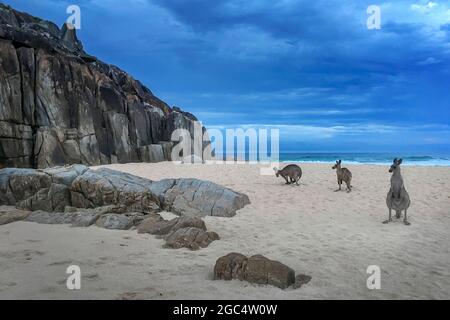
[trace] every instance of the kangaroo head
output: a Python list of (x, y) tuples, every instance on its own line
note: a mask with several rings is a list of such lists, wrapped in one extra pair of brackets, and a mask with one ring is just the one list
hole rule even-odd
[(402, 162), (402, 159), (399, 159), (399, 161), (396, 157), (393, 161), (393, 163), (390, 168), (389, 171), (391, 173), (395, 172), (400, 166)]
[(331, 168), (334, 169), (340, 169), (341, 168), (341, 164), (342, 160), (338, 160), (340, 161), (336, 161), (336, 164)]
[(279, 177), (280, 172), (275, 166), (273, 169), (275, 172), (276, 177)]

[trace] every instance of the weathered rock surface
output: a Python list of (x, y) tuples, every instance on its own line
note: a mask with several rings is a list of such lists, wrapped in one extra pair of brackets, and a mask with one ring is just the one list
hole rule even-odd
[(0, 205), (13, 205), (19, 208), (34, 211), (41, 210), (49, 212), (61, 212), (71, 207), (80, 208), (94, 208), (114, 205), (114, 213), (136, 212), (147, 213), (156, 213), (163, 210), (170, 211), (183, 217), (169, 221), (159, 221), (157, 225), (149, 227), (159, 231), (154, 232), (172, 231), (172, 227), (181, 228), (189, 226), (204, 229), (203, 221), (194, 217), (210, 215), (230, 217), (250, 201), (247, 196), (211, 182), (194, 179), (168, 179), (155, 182), (133, 175), (105, 168), (94, 170), (80, 164), (46, 169), (26, 169), (12, 168), (0, 169)]
[(0, 225), (8, 224), (14, 222), (26, 219), (30, 213), (29, 211), (22, 210), (9, 206), (0, 206)]
[(0, 204), (13, 205), (27, 210), (63, 211), (64, 207), (71, 204), (70, 193), (69, 188), (76, 177), (86, 171), (87, 167), (79, 165), (72, 165), (74, 166), (55, 168), (44, 170), (24, 169), (8, 168), (0, 170)]
[(158, 214), (158, 217), (153, 216), (148, 220), (144, 221), (143, 225), (138, 227), (138, 233), (147, 233), (155, 235), (166, 235), (174, 232), (180, 229), (184, 228), (193, 227), (206, 231), (206, 226), (203, 220), (198, 217), (194, 216), (183, 216), (175, 218), (171, 220), (164, 220)]
[(203, 137), (192, 135), (197, 120), (194, 116), (175, 107), (171, 108), (138, 81), (117, 67), (106, 64), (86, 53), (74, 30), (64, 25), (60, 30), (54, 23), (36, 18), (0, 3), (0, 167), (26, 167), (43, 168), (76, 163), (90, 165), (144, 161), (151, 162), (169, 160), (172, 147), (171, 136), (174, 130), (182, 128), (191, 132), (192, 144), (197, 146), (202, 154)]
[(161, 181), (159, 185), (166, 183), (166, 187), (174, 184), (164, 192), (160, 190), (156, 194), (164, 197), (163, 207), (167, 210), (179, 215), (215, 216), (228, 217), (234, 216), (238, 210), (250, 203), (249, 199), (246, 195), (218, 185), (212, 182), (195, 179), (179, 179), (174, 181)]
[(194, 227), (184, 227), (176, 230), (165, 237), (166, 242), (164, 246), (166, 248), (171, 248), (175, 249), (182, 248), (188, 248), (191, 250), (198, 250), (207, 247), (212, 241), (219, 240), (218, 234), (214, 232), (208, 232), (202, 229)]
[(105, 168), (97, 170), (89, 170), (78, 176), (73, 182), (70, 188), (71, 198), (71, 202), (73, 206), (81, 208), (94, 208), (99, 206), (112, 205), (121, 205), (126, 207), (129, 212), (135, 211), (148, 213), (160, 211), (159, 199), (150, 190), (152, 181), (129, 174)]
[(92, 225), (99, 218), (100, 214), (91, 211), (89, 212), (50, 212), (39, 210), (31, 212), (25, 221), (33, 222), (43, 224), (69, 224), (76, 227), (86, 227)]
[(125, 230), (129, 229), (134, 226), (138, 225), (142, 221), (144, 217), (142, 213), (131, 213), (121, 214), (109, 213), (99, 217), (99, 218), (96, 222), (96, 226), (108, 229)]
[[(284, 289), (295, 284), (296, 279), (294, 270), (279, 262), (271, 260), (261, 255), (255, 255), (248, 258), (242, 254), (236, 253), (231, 253), (222, 257), (217, 260), (214, 269), (214, 280), (230, 280), (235, 279), (244, 280), (252, 283), (261, 284), (269, 284)], [(300, 281), (307, 283), (305, 278), (300, 279)]]

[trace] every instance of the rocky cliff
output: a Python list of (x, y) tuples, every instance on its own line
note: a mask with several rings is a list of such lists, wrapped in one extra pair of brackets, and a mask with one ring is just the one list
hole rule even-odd
[[(75, 30), (65, 25), (60, 29), (54, 24), (15, 10), (0, 3), (0, 167), (27, 167), (42, 168), (75, 163), (92, 165), (146, 161), (151, 162), (169, 160), (173, 144), (170, 140), (172, 132), (178, 128), (189, 129), (193, 138), (194, 123), (197, 119), (191, 114), (169, 106), (155, 96), (151, 91), (125, 72), (116, 67), (102, 62), (84, 51), (81, 43), (77, 38)], [(203, 141), (193, 141), (203, 146)]]

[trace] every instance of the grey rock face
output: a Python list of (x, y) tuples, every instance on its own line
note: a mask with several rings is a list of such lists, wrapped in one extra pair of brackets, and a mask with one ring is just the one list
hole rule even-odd
[(28, 210), (63, 211), (64, 207), (71, 204), (71, 200), (69, 187), (77, 176), (88, 169), (84, 166), (78, 165), (73, 166), (62, 167), (45, 170), (23, 169), (8, 168), (0, 170), (0, 204), (14, 205), (20, 208)]
[(164, 195), (164, 208), (169, 211), (182, 215), (188, 214), (202, 216), (215, 216), (230, 217), (235, 215), (237, 210), (241, 209), (246, 205), (250, 203), (248, 196), (223, 187), (211, 182), (194, 179), (178, 179), (173, 186), (166, 191)]
[(99, 217), (99, 218), (96, 222), (96, 226), (108, 229), (123, 230), (127, 230), (141, 222), (143, 219), (143, 214), (131, 213), (123, 214), (119, 214), (109, 213)]
[[(93, 165), (144, 161), (149, 162), (169, 160), (172, 147), (171, 136), (174, 130), (183, 128), (193, 132), (196, 120), (194, 116), (177, 108), (171, 108), (138, 81), (117, 67), (106, 64), (86, 53), (74, 30), (64, 25), (61, 30), (54, 24), (18, 11), (0, 3), (0, 167), (23, 167), (44, 168), (67, 164), (77, 164)], [(193, 137), (193, 144), (202, 146), (202, 137)]]
[[(222, 257), (217, 260), (214, 269), (214, 279), (230, 280), (235, 279), (244, 280), (252, 283), (261, 284), (269, 284), (283, 289), (287, 288), (295, 283), (295, 271), (279, 262), (271, 260), (261, 255), (255, 255), (248, 258), (242, 254), (236, 253), (231, 253)], [(306, 284), (310, 279), (306, 281), (305, 275), (299, 280)]]
[(93, 208), (108, 205), (121, 205), (126, 207), (128, 211), (135, 211), (148, 213), (160, 211), (159, 200), (150, 190), (151, 181), (146, 179), (113, 170), (104, 168), (97, 170), (89, 170), (78, 176), (73, 182), (70, 188), (72, 205), (81, 208)]
[(158, 144), (153, 144), (155, 145), (150, 145), (144, 146), (139, 148), (139, 153), (141, 161), (146, 162), (160, 162), (165, 160), (165, 157), (162, 145)]
[(116, 213), (133, 212), (156, 213), (162, 210), (167, 210), (182, 216), (180, 219), (169, 222), (160, 222), (162, 230), (173, 227), (172, 223), (186, 223), (190, 226), (204, 228), (193, 216), (199, 217), (208, 215), (229, 217), (235, 215), (237, 210), (249, 203), (248, 196), (210, 182), (193, 179), (167, 179), (156, 182), (129, 174), (105, 168), (92, 170), (82, 165), (63, 166), (41, 170), (8, 168), (0, 170), (0, 205), (14, 205), (20, 208), (29, 210), (63, 211), (68, 207), (85, 208), (94, 208), (114, 205)]

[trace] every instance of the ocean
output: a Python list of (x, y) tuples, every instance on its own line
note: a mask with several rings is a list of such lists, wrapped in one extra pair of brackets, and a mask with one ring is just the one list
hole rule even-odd
[[(404, 159), (403, 160), (402, 166), (450, 166), (450, 156), (436, 155), (422, 155), (382, 153), (308, 153), (282, 152), (279, 157), (279, 161), (285, 163), (293, 162), (312, 163), (333, 163), (337, 160), (342, 160), (346, 164), (365, 164), (388, 165), (392, 164), (394, 158)], [(235, 154), (233, 159), (244, 159), (243, 154)], [(245, 160), (249, 161), (249, 154), (245, 153)], [(258, 160), (262, 160), (257, 155)]]
[(280, 162), (294, 162), (317, 163), (333, 163), (337, 160), (341, 159), (345, 164), (370, 164), (387, 165), (392, 163), (394, 158), (402, 158), (403, 162), (402, 165), (425, 166), (450, 166), (450, 156), (413, 155), (380, 153), (280, 153)]

